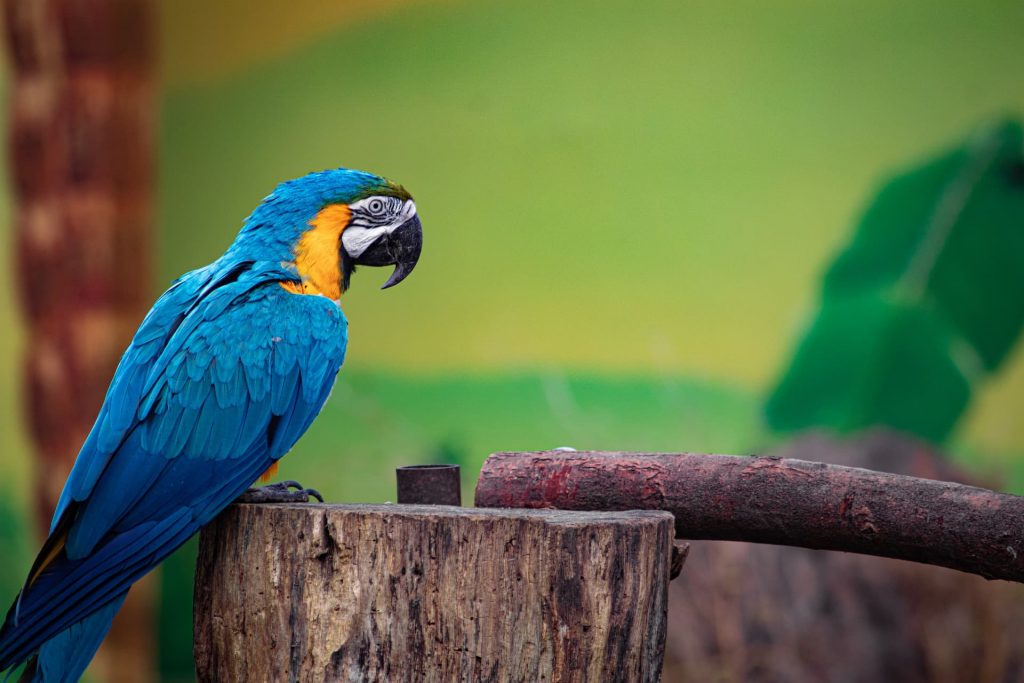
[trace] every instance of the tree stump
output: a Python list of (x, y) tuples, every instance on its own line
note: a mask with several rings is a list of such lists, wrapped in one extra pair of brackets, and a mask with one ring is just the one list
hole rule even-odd
[(671, 514), (656, 511), (598, 512), (480, 509), (439, 506), (281, 504), (232, 506), (202, 532), (195, 591), (195, 651), (198, 681), (524, 681), (659, 681), (663, 661), (673, 523)]

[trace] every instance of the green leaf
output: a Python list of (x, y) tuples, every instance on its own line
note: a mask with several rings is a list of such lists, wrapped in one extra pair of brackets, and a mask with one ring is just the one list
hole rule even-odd
[(972, 387), (998, 368), (1014, 344), (1024, 323), (1024, 140), (1019, 124), (1009, 123), (983, 131), (960, 148), (888, 182), (859, 222), (852, 240), (825, 274), (821, 307), (765, 408), (770, 426), (785, 431), (821, 426), (847, 431), (874, 425), (892, 426), (938, 442), (946, 437), (969, 402)]

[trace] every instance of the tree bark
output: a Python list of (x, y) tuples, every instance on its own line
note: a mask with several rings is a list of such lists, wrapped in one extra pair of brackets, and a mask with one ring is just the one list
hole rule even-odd
[(672, 531), (672, 516), (658, 512), (579, 513), (402, 505), (280, 505), (233, 505), (202, 532), (195, 593), (195, 651), (199, 681), (526, 681), (658, 681), (662, 666)]
[[(17, 281), (27, 332), (24, 382), (29, 432), (38, 458), (35, 517), (44, 534), (64, 480), (96, 416), (119, 357), (146, 310), (150, 297), (150, 238), (152, 231), (155, 29), (153, 0), (3, 0), (6, 45), (12, 73), (8, 147), (16, 232)], [(148, 587), (133, 590), (103, 648), (117, 661), (107, 680), (142, 681), (152, 678), (152, 622)]]
[(947, 567), (995, 579), (1024, 582), (1024, 498), (960, 484), (775, 457), (747, 457), (715, 455), (570, 452), (492, 454), (482, 468), (476, 492), (477, 507), (517, 507), (577, 510), (659, 509), (674, 513), (677, 535), (688, 539), (733, 540), (846, 551), (908, 560)]

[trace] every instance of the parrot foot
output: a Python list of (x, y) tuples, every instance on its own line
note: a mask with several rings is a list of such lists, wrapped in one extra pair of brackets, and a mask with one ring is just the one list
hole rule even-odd
[(250, 488), (236, 499), (236, 503), (258, 504), (277, 503), (307, 503), (312, 498), (316, 498), (320, 503), (325, 502), (322, 496), (317, 490), (310, 488), (305, 488), (296, 481), (288, 480), (265, 486)]

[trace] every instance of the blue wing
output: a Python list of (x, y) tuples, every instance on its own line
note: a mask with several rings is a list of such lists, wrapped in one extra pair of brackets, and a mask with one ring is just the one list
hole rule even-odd
[(243, 263), (198, 270), (179, 280), (153, 307), (121, 360), (99, 416), (76, 461), (59, 502), (49, 537), (23, 590), (0, 631), (0, 670), (24, 660), (46, 640), (119, 596), (245, 490), (265, 470), (288, 451), (320, 411), (342, 363), (347, 341), (347, 323), (338, 306), (326, 298), (288, 293), (277, 284), (288, 274)]

